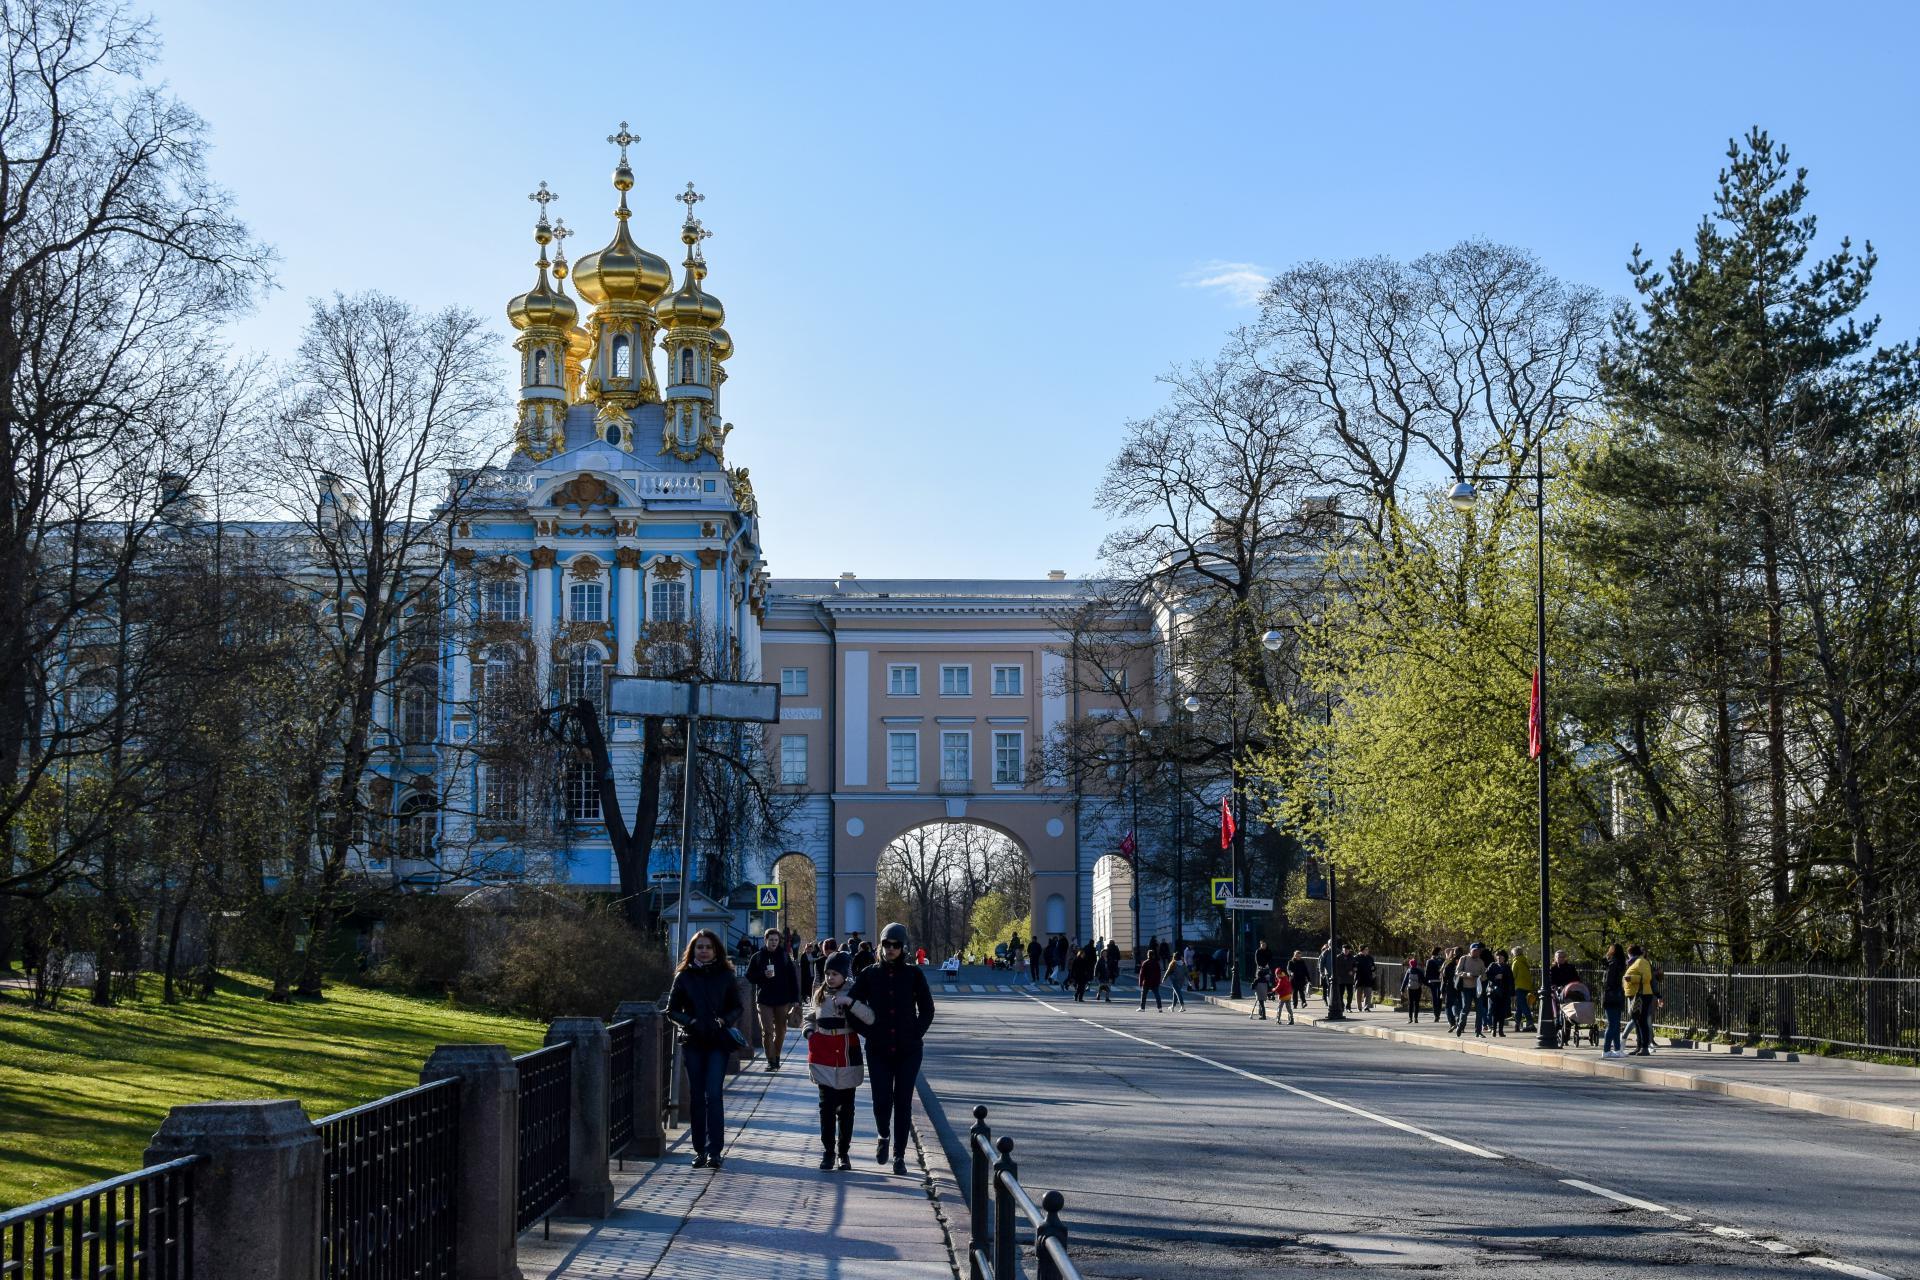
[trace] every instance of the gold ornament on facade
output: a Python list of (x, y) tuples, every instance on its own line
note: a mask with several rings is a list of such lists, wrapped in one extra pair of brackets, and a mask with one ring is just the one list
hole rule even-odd
[(633, 536), (636, 526), (635, 520), (627, 519), (617, 519), (615, 523), (616, 536), (625, 537)]
[(695, 551), (702, 569), (711, 570), (718, 567), (723, 553), (720, 548), (701, 548)]
[(727, 474), (733, 499), (739, 511), (749, 516), (757, 514), (757, 501), (750, 481), (748, 467), (729, 468)]
[(574, 507), (584, 514), (594, 508), (609, 508), (620, 504), (619, 493), (604, 481), (596, 477), (582, 475), (555, 489), (548, 499), (549, 505), (560, 507)]
[(662, 557), (655, 561), (652, 568), (652, 574), (655, 579), (661, 581), (674, 581), (680, 578), (684, 570), (683, 563), (671, 557)]
[(464, 572), (472, 568), (476, 553), (472, 548), (461, 547), (453, 549), (451, 553), (451, 560), (457, 570)]
[(595, 557), (589, 554), (575, 557), (569, 562), (568, 575), (571, 580), (584, 582), (595, 582), (600, 580), (603, 570), (601, 562)]
[(555, 567), (557, 556), (556, 548), (541, 546), (535, 546), (531, 552), (531, 559), (532, 567), (536, 569), (551, 569)]
[(703, 521), (701, 527), (701, 536), (708, 538), (715, 537), (717, 532), (716, 527), (712, 521)]
[(615, 551), (615, 561), (618, 568), (623, 569), (638, 569), (641, 564), (641, 550), (633, 547), (618, 547)]

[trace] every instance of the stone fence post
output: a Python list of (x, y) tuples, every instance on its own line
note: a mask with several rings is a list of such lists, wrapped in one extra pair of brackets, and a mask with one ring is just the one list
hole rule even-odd
[(519, 1099), (519, 1072), (505, 1046), (490, 1044), (438, 1045), (419, 1074), (422, 1085), (450, 1078), (459, 1080), (460, 1165), (455, 1186), (457, 1217), (455, 1269), (456, 1280), (522, 1280), (516, 1249)]
[(611, 1073), (611, 1040), (605, 1025), (598, 1017), (567, 1017), (553, 1021), (544, 1040), (549, 1046), (568, 1041), (573, 1047), (571, 1082), (571, 1122), (569, 1152), (569, 1195), (563, 1206), (566, 1215), (606, 1219), (612, 1212), (613, 1191), (609, 1169)]
[(627, 1155), (657, 1157), (665, 1152), (665, 1136), (661, 1121), (665, 1102), (663, 1088), (670, 1065), (662, 1060), (662, 1016), (657, 1001), (625, 1001), (616, 1008), (615, 1020), (631, 1019), (634, 1027), (631, 1077), (633, 1132)]
[(194, 1170), (194, 1222), (191, 1268), (196, 1280), (318, 1280), (325, 1191), (321, 1137), (298, 1103), (291, 1100), (198, 1103), (173, 1107), (144, 1154), (148, 1166), (192, 1155), (204, 1157)]

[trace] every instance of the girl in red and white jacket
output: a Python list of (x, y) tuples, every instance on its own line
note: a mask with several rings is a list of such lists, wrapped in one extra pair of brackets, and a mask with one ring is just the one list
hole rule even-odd
[(851, 1169), (849, 1155), (855, 1111), (856, 1090), (864, 1078), (864, 1064), (859, 1037), (849, 1024), (851, 959), (844, 952), (831, 955), (825, 962), (823, 977), (804, 1020), (803, 1033), (807, 1044), (809, 1072), (819, 1089), (822, 1154), (818, 1168), (833, 1169), (837, 1152), (838, 1168), (843, 1171)]

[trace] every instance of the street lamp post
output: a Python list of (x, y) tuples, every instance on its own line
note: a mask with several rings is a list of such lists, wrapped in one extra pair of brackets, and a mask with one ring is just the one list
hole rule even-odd
[(1541, 975), (1541, 988), (1536, 993), (1537, 1045), (1545, 1050), (1559, 1047), (1551, 1020), (1544, 1016), (1547, 961), (1551, 958), (1550, 871), (1548, 852), (1549, 822), (1549, 753), (1546, 748), (1547, 704), (1547, 680), (1544, 551), (1544, 484), (1549, 477), (1544, 471), (1544, 453), (1536, 445), (1533, 475), (1464, 475), (1449, 492), (1449, 503), (1460, 512), (1471, 512), (1477, 497), (1473, 481), (1498, 481), (1514, 486), (1531, 479), (1535, 489), (1536, 537), (1536, 580), (1535, 584), (1537, 713), (1540, 746), (1537, 756), (1537, 819), (1536, 844), (1539, 890), (1539, 947), (1537, 967)]
[[(1241, 893), (1241, 870), (1244, 846), (1244, 816), (1238, 766), (1238, 726), (1233, 703), (1237, 703), (1237, 678), (1234, 698), (1228, 708), (1230, 732), (1230, 784), (1229, 803), (1233, 824), (1230, 871), (1232, 894), (1236, 899)], [(1243, 998), (1241, 979), (1241, 952), (1243, 941), (1240, 935), (1237, 906), (1229, 909), (1230, 930), (1229, 949), (1230, 996), (1235, 999)], [(1203, 704), (1197, 695), (1189, 694), (1182, 703), (1189, 713), (1197, 712)]]

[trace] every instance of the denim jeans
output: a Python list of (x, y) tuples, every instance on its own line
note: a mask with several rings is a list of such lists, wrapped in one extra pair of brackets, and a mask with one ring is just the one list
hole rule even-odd
[(1533, 1023), (1533, 1017), (1531, 1009), (1529, 992), (1516, 990), (1514, 999), (1515, 1003), (1515, 1019), (1518, 1025), (1524, 1026)]
[(1606, 1022), (1602, 1045), (1603, 1051), (1621, 1051), (1624, 1046), (1621, 1028), (1621, 1020), (1622, 1010), (1616, 1006), (1607, 1006), (1604, 1010)]
[(891, 1055), (869, 1050), (869, 1074), (877, 1135), (882, 1138), (893, 1137), (896, 1154), (903, 1149), (898, 1144), (906, 1140), (910, 1132), (910, 1117), (915, 1084), (921, 1066), (922, 1050), (916, 1046)]
[(683, 1050), (687, 1079), (687, 1099), (693, 1146), (696, 1153), (711, 1156), (719, 1155), (724, 1144), (724, 1124), (723, 1101), (728, 1052), (720, 1049), (696, 1049), (688, 1047)]

